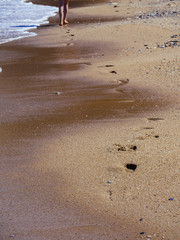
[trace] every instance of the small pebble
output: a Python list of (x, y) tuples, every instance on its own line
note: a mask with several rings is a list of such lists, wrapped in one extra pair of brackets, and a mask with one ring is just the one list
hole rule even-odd
[(173, 198), (170, 198), (167, 200), (172, 201), (173, 201)]
[(139, 221), (143, 221), (143, 217), (142, 219), (141, 217)]
[(157, 135), (155, 135), (155, 138), (159, 138), (159, 136)]
[(134, 150), (135, 152), (137, 150), (137, 146), (133, 145), (129, 147), (131, 148), (130, 149)]
[(60, 95), (61, 95), (61, 92), (56, 92), (53, 94)]
[(110, 184), (113, 182), (110, 180), (107, 182)]
[(0, 66), (0, 72), (2, 72), (2, 68)]
[(13, 234), (12, 235), (8, 236), (12, 238), (16, 236)]
[(145, 232), (140, 232), (141, 235), (145, 234)]
[(114, 71), (112, 71), (109, 73), (117, 74), (117, 72), (113, 70)]

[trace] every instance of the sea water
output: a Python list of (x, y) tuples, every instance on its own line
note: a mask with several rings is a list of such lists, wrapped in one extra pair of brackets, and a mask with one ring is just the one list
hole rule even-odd
[(36, 34), (32, 32), (28, 32), (28, 30), (35, 28), (42, 24), (48, 23), (47, 19), (51, 16), (55, 15), (57, 11), (57, 8), (48, 6), (38, 5), (33, 4), (30, 2), (27, 3), (25, 0), (0, 0), (0, 44), (14, 40), (20, 38), (32, 36), (36, 35)]

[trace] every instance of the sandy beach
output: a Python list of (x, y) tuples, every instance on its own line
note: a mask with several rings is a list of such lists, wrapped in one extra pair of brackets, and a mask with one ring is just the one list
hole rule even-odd
[[(0, 150), (1, 154), (0, 183), (1, 198), (0, 240), (12, 239), (23, 240), (119, 240), (123, 239), (134, 240), (142, 239), (169, 240), (179, 240), (180, 228), (180, 107), (180, 2), (164, 0), (117, 0), (116, 2), (102, 1), (75, 1), (70, 1), (69, 24), (60, 28), (58, 15), (49, 19), (49, 24), (41, 26), (34, 31), (38, 36), (21, 39), (0, 45), (0, 66), (3, 70), (0, 74), (0, 105), (1, 109), (0, 120)], [(32, 0), (33, 3), (57, 6), (57, 1)]]

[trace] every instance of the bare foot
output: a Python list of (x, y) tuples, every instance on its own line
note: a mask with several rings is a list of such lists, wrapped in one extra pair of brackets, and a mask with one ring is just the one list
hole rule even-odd
[(68, 24), (69, 22), (66, 20), (64, 20), (64, 24)]

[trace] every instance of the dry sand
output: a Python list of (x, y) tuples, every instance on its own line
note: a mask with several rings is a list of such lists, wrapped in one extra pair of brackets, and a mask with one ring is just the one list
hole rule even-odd
[[(70, 9), (69, 18), (70, 24), (62, 29), (58, 25), (58, 17), (51, 18), (49, 25), (40, 27), (37, 31), (38, 36), (0, 45), (0, 65), (4, 71), (0, 74), (1, 110), (1, 168), (0, 172), (1, 190), (1, 208), (0, 235), (1, 239), (36, 240), (104, 239), (108, 240), (123, 239), (133, 240), (142, 239), (155, 239), (178, 240), (180, 229), (180, 180), (179, 176), (180, 164), (179, 158), (180, 152), (180, 105), (179, 100), (180, 82), (180, 47), (171, 45), (180, 45), (179, 13), (180, 1), (118, 0), (116, 4), (104, 4)], [(127, 164), (137, 169), (132, 171)], [(55, 1), (48, 1), (51, 5)]]

